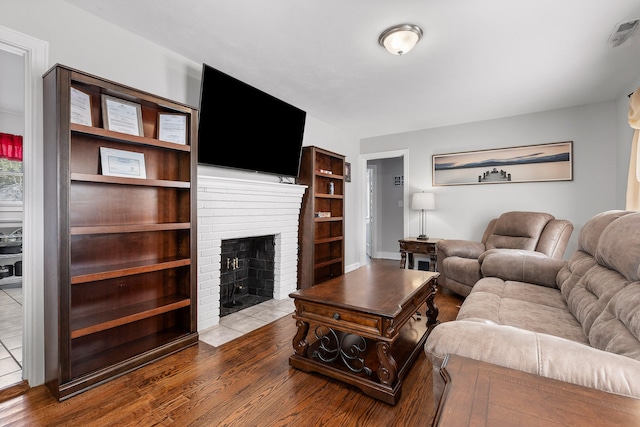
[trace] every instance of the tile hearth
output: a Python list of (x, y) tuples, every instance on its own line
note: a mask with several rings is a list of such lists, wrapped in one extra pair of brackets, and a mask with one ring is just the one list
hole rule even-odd
[(219, 346), (285, 316), (291, 316), (295, 310), (293, 299), (278, 300), (272, 299), (262, 303), (225, 316), (220, 319), (220, 323), (200, 333), (200, 340), (215, 347)]

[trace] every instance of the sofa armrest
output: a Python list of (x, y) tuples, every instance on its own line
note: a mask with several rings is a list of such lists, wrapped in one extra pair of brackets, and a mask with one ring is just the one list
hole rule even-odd
[(441, 255), (445, 257), (457, 256), (462, 258), (477, 259), (486, 249), (484, 244), (480, 242), (461, 240), (444, 240), (438, 241), (436, 246)]
[(569, 221), (565, 220), (553, 219), (546, 226), (540, 238), (535, 251), (541, 252), (547, 255), (551, 258), (562, 259), (572, 233), (574, 229), (573, 224)]
[[(634, 379), (640, 378), (640, 361), (624, 356), (596, 349), (590, 346), (557, 337), (508, 326), (491, 324), (483, 321), (460, 320), (443, 323), (434, 328), (424, 345), (425, 353), (436, 369), (440, 368), (447, 353), (455, 354), (489, 363), (571, 383), (640, 399), (640, 382)], [(434, 374), (434, 390), (436, 378)]]
[(506, 280), (525, 282), (554, 288), (557, 287), (556, 282), (556, 277), (559, 271), (566, 265), (566, 261), (558, 259), (554, 259), (538, 252), (514, 249), (493, 249), (484, 253), (479, 259), (481, 266), (481, 271), (484, 277), (496, 277)]

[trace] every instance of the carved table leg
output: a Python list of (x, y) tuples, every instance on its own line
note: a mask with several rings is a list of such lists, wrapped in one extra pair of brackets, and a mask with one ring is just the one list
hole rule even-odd
[(403, 269), (406, 267), (406, 255), (407, 255), (406, 251), (401, 251), (401, 257), (400, 264), (400, 268)]
[(376, 346), (378, 358), (380, 362), (380, 366), (377, 372), (378, 377), (381, 383), (390, 387), (392, 386), (396, 379), (397, 373), (397, 364), (390, 352), (390, 344), (386, 342), (378, 342)]
[(427, 306), (427, 313), (426, 311), (427, 321), (428, 333), (439, 323), (438, 318), (439, 310), (436, 305), (434, 300), (437, 292), (437, 287), (435, 281), (432, 281), (430, 285), (431, 287), (429, 295), (426, 302)]
[(307, 350), (309, 345), (306, 339), (307, 334), (309, 329), (309, 323), (299, 320), (296, 321), (297, 331), (292, 342), (294, 350), (296, 355), (300, 356), (304, 356)]

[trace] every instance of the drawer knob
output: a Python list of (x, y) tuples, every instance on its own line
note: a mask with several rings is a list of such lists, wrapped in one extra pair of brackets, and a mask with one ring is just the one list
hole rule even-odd
[(340, 318), (340, 314), (338, 313), (334, 313), (333, 317), (335, 320), (339, 320)]

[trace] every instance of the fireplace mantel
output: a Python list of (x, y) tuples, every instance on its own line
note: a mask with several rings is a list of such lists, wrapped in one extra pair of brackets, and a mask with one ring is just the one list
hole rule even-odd
[(298, 236), (299, 214), (303, 195), (307, 187), (302, 185), (267, 182), (222, 177), (198, 176), (198, 330), (202, 331), (219, 323), (220, 271), (221, 241), (227, 239), (274, 235), (275, 240), (274, 299), (286, 299), (297, 287), (298, 247)]

